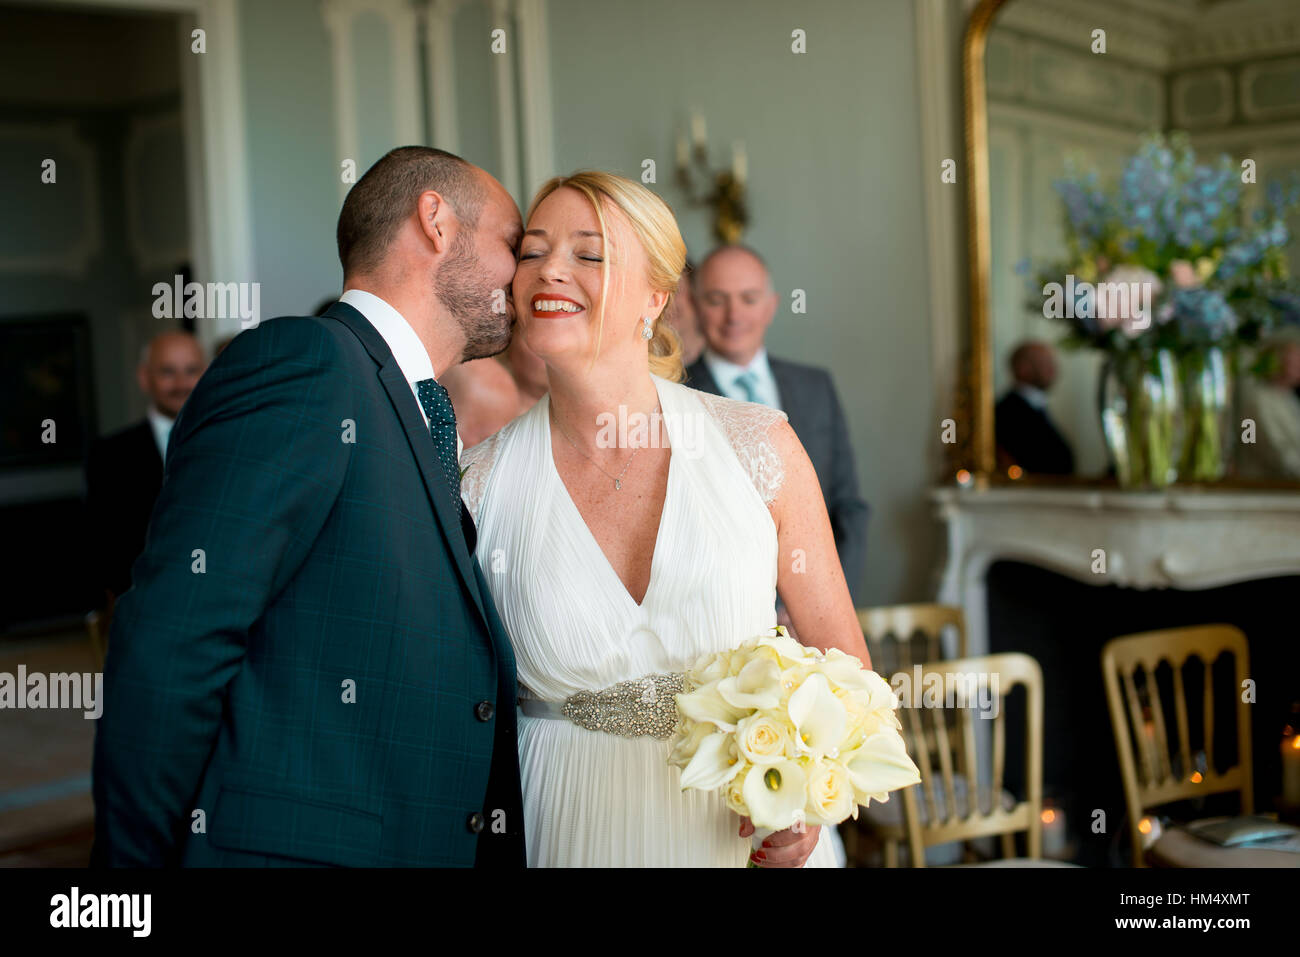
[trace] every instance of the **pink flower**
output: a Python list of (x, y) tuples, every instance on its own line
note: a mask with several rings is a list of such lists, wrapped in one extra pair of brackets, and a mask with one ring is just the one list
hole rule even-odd
[(1098, 325), (1104, 331), (1119, 327), (1127, 338), (1134, 338), (1150, 328), (1154, 315), (1153, 303), (1163, 287), (1155, 273), (1143, 267), (1135, 265), (1118, 265), (1097, 284), (1095, 310)]
[(1200, 284), (1193, 264), (1185, 260), (1176, 260), (1170, 263), (1170, 276), (1174, 285), (1179, 288), (1193, 288)]

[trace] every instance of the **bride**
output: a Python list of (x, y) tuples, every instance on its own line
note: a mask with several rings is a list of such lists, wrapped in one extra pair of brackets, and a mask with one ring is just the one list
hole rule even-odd
[[(721, 794), (679, 790), (680, 770), (668, 764), (673, 714), (671, 674), (685, 672), (700, 655), (730, 648), (775, 626), (775, 592), (779, 589), (798, 637), (825, 650), (834, 646), (869, 662), (814, 470), (782, 412), (685, 388), (678, 342), (661, 318), (678, 284), (686, 251), (672, 212), (662, 200), (638, 183), (607, 173), (587, 171), (549, 181), (532, 201), (513, 285), (519, 335), (546, 364), (550, 390), (532, 409), (462, 456), (464, 497), (478, 525), (478, 558), (516, 653), (520, 688), (519, 749), (529, 866), (745, 866), (753, 827), (728, 809)], [(835, 866), (827, 835), (810, 826), (773, 833), (752, 859), (762, 867)]]

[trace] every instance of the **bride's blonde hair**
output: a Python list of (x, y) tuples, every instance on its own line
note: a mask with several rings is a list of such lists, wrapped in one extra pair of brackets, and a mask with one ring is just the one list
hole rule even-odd
[[(652, 290), (669, 293), (663, 309), (652, 325), (653, 337), (649, 343), (649, 368), (652, 373), (670, 381), (679, 382), (685, 377), (680, 340), (664, 317), (669, 313), (686, 260), (686, 248), (672, 210), (658, 195), (635, 181), (607, 172), (591, 170), (580, 170), (570, 175), (553, 177), (540, 188), (531, 202), (526, 219), (530, 220), (541, 202), (559, 188), (569, 187), (581, 192), (593, 205), (607, 249), (610, 243), (602, 201), (608, 201), (625, 215), (647, 255), (649, 284)], [(609, 257), (602, 256), (601, 277), (601, 305), (597, 328), (596, 355), (599, 355), (609, 280)]]

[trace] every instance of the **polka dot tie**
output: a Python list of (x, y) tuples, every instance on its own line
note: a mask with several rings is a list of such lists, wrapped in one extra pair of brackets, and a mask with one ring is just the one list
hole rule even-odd
[(462, 503), (460, 489), (460, 473), (457, 455), (457, 437), (455, 413), (446, 389), (431, 378), (416, 382), (418, 398), (428, 418), (436, 455), (447, 479), (449, 491), (451, 492), (458, 519), (461, 515)]

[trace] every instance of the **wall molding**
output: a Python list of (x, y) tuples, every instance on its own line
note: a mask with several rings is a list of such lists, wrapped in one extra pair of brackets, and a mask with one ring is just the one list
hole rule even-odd
[[(149, 11), (181, 14), (178, 41), (184, 42), (180, 65), (183, 119), (186, 136), (187, 178), (196, 274), (212, 281), (256, 281), (251, 208), (239, 34), (238, 0), (47, 0), (47, 4), (107, 11)], [(198, 338), (210, 347), (218, 339), (239, 329), (237, 317), (200, 324)], [(188, 37), (195, 26), (204, 28), (207, 38), (206, 52), (200, 56), (189, 53)]]
[[(0, 140), (15, 140), (57, 145), (78, 158), (82, 172), (85, 207), (78, 238), (69, 246), (52, 253), (0, 257), (0, 271), (51, 273), (70, 276), (77, 279), (84, 278), (91, 262), (102, 249), (101, 200), (98, 179), (98, 157), (95, 147), (81, 138), (72, 120), (50, 123), (7, 123), (0, 125)], [(34, 167), (30, 173), (35, 189), (58, 189), (58, 178), (53, 185), (40, 183), (41, 170)], [(69, 171), (65, 163), (56, 167), (56, 177), (68, 175)]]
[(522, 49), (522, 39), (515, 27), (513, 4), (510, 0), (490, 0), (491, 30), (504, 29), (507, 37), (507, 47), (504, 55), (494, 55), (494, 90), (501, 176), (500, 181), (507, 191), (517, 199), (522, 195), (519, 166), (519, 130), (515, 89), (514, 55)]
[[(1222, 67), (1178, 73), (1170, 81), (1169, 112), (1173, 126), (1189, 128), (1230, 124), (1233, 118), (1235, 97), (1232, 73)], [(1198, 116), (1191, 116), (1185, 107), (1187, 93), (1192, 85), (1210, 80), (1217, 82), (1223, 97), (1223, 106), (1217, 112)]]
[(533, 192), (547, 179), (556, 174), (554, 147), (554, 118), (551, 91), (547, 0), (515, 0), (519, 37), (519, 55), (523, 148), (523, 187), (530, 195), (520, 197), (524, 206)]
[(146, 274), (162, 269), (172, 269), (182, 262), (191, 261), (191, 252), (188, 243), (178, 247), (165, 247), (154, 244), (146, 233), (141, 218), (141, 197), (136, 185), (136, 178), (143, 141), (149, 134), (175, 127), (180, 133), (183, 141), (184, 132), (180, 115), (175, 113), (143, 117), (131, 117), (123, 150), (123, 181), (128, 242), (139, 271)]
[(1242, 67), (1239, 78), (1240, 107), (1244, 118), (1250, 122), (1256, 122), (1295, 117), (1300, 110), (1294, 103), (1278, 107), (1261, 106), (1254, 100), (1252, 86), (1259, 77), (1271, 73), (1288, 72), (1293, 78), (1300, 74), (1300, 58), (1285, 58), (1261, 63), (1248, 63)]
[[(960, 374), (960, 356), (968, 319), (963, 293), (964, 257), (964, 196), (960, 184), (969, 172), (964, 169), (964, 148), (961, 137), (962, 104), (957, 73), (959, 62), (954, 56), (954, 37), (959, 35), (966, 18), (947, 0), (916, 0), (915, 11), (919, 113), (923, 203), (928, 264), (928, 303), (931, 337), (931, 419), (937, 431), (941, 419), (957, 415), (954, 406)], [(937, 442), (927, 443), (929, 472), (937, 476), (945, 463), (943, 450)], [(939, 176), (945, 159), (957, 160), (958, 184), (944, 184)]]
[(435, 147), (458, 154), (460, 145), (455, 65), (455, 47), (453, 34), (456, 11), (463, 0), (431, 0), (422, 11), (422, 27), (425, 39), (426, 59), (426, 74), (424, 78), (429, 112), (427, 127)]

